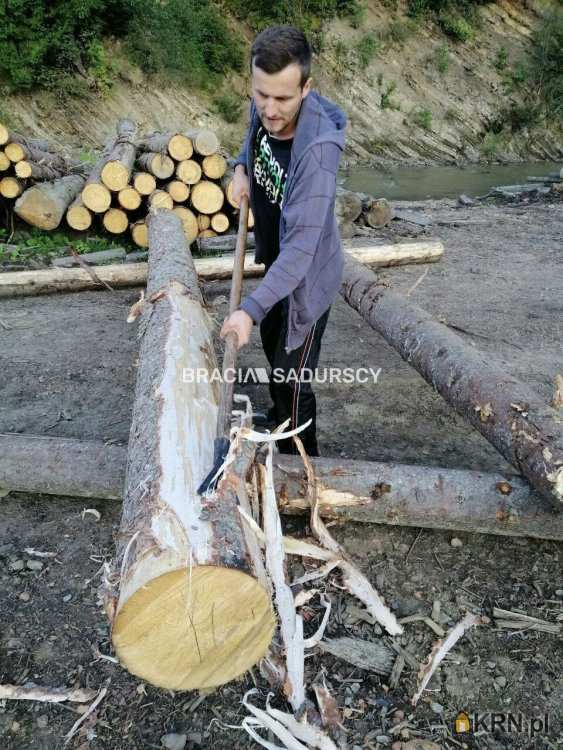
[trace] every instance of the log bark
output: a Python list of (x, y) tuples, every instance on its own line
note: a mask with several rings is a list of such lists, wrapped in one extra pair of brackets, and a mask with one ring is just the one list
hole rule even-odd
[(83, 204), (91, 211), (95, 213), (105, 213), (109, 208), (111, 204), (111, 192), (101, 181), (101, 173), (104, 166), (112, 149), (113, 141), (106, 145), (99, 158), (92, 168), (87, 178), (81, 194)]
[(411, 365), (463, 416), (541, 493), (561, 510), (563, 499), (563, 428), (559, 414), (541, 400), (533, 390), (510, 375), (480, 352), (466, 345), (458, 335), (403, 296), (384, 287), (372, 271), (349, 257), (345, 265), (341, 293), (345, 300)]
[(68, 170), (53, 167), (47, 164), (38, 164), (27, 160), (23, 160), (16, 163), (14, 170), (17, 176), (23, 179), (31, 178), (36, 181), (52, 181), (68, 173)]
[(335, 215), (339, 226), (353, 223), (358, 219), (362, 212), (362, 201), (359, 195), (353, 192), (339, 188), (337, 190), (335, 204)]
[(190, 138), (180, 133), (167, 132), (169, 133), (153, 133), (142, 138), (138, 145), (140, 150), (148, 152), (168, 153), (174, 159), (178, 161), (191, 158), (193, 151), (193, 146)]
[[(198, 240), (198, 249), (201, 251), (208, 251), (223, 252), (234, 251), (236, 243), (236, 239), (237, 235), (233, 233), (212, 239), (213, 240)], [(246, 247), (249, 249), (255, 248), (255, 239), (253, 233), (248, 233)], [(210, 219), (210, 217), (204, 215), (197, 218), (200, 231), (201, 230), (209, 228), (210, 224), (209, 223), (205, 226), (200, 226), (200, 219), (205, 218)]]
[(39, 183), (26, 190), (18, 199), (15, 204), (14, 210), (17, 215), (31, 225), (47, 230), (57, 229), (69, 205), (83, 189), (85, 179), (79, 175), (69, 175), (51, 182)]
[[(494, 534), (504, 536), (523, 536), (563, 541), (563, 517), (521, 477), (501, 474), (387, 463), (324, 458), (316, 458), (311, 460), (317, 474), (321, 515), (328, 519)], [(0, 434), (0, 489), (18, 492), (122, 500), (127, 450), (125, 446), (106, 445), (101, 442), (18, 434)], [(301, 460), (297, 456), (276, 455), (274, 459), (274, 480), (281, 511), (286, 514), (300, 514), (309, 512), (306, 491), (306, 477)]]
[[(47, 270), (0, 273), (0, 298), (14, 297), (62, 292), (68, 292), (100, 288), (82, 269)], [(416, 243), (409, 242), (389, 245), (365, 245), (346, 248), (346, 252), (353, 257), (380, 267), (402, 263), (398, 257), (402, 246), (405, 258), (414, 258), (413, 262), (417, 263), (421, 261), (416, 256)], [(98, 276), (112, 286), (121, 287), (139, 286), (145, 284), (147, 268), (145, 263), (132, 263), (127, 265), (112, 265), (101, 267), (97, 272)], [(232, 271), (232, 256), (199, 258), (195, 262), (198, 273), (203, 280), (230, 279)], [(263, 276), (264, 266), (253, 263), (253, 255), (249, 254), (245, 261), (245, 278)], [(439, 241), (432, 243), (424, 243), (427, 250), (442, 254), (443, 248)], [(202, 240), (202, 247), (213, 247), (224, 238), (211, 238), (209, 246)], [(182, 207), (175, 207), (174, 213), (190, 211)], [(141, 227), (140, 232), (144, 232), (142, 222), (132, 225)], [(194, 216), (195, 231), (197, 236), (197, 220)], [(436, 260), (435, 256), (428, 260)]]
[(201, 128), (203, 129), (196, 129), (186, 132), (186, 134), (191, 140), (195, 152), (202, 156), (208, 156), (216, 153), (219, 149), (220, 144), (217, 136), (212, 130)]
[(150, 301), (141, 315), (141, 342), (127, 464), (122, 521), (119, 534), (115, 571), (120, 571), (120, 585), (112, 630), (113, 643), (120, 661), (129, 671), (159, 687), (181, 690), (218, 686), (242, 674), (264, 655), (273, 634), (274, 620), (269, 593), (259, 581), (261, 563), (250, 554), (235, 501), (217, 506), (200, 498), (196, 489), (213, 462), (213, 441), (216, 425), (218, 392), (217, 383), (190, 383), (182, 379), (183, 368), (215, 368), (210, 319), (205, 311), (195, 268), (178, 218), (168, 211), (158, 211), (149, 217), (149, 267), (146, 298)]
[(393, 213), (390, 205), (387, 200), (383, 198), (379, 199), (375, 199), (368, 197), (362, 201), (362, 217), (366, 224), (373, 228), (381, 228), (390, 223), (393, 218)]
[(117, 124), (117, 138), (101, 171), (101, 180), (109, 190), (117, 192), (125, 188), (129, 183), (132, 174), (136, 153), (136, 145), (135, 141), (137, 130), (136, 124), (132, 120), (124, 119)]
[(160, 179), (167, 179), (171, 177), (174, 172), (175, 167), (174, 162), (171, 157), (166, 154), (152, 152), (148, 152), (140, 155), (138, 159), (139, 166), (145, 171)]

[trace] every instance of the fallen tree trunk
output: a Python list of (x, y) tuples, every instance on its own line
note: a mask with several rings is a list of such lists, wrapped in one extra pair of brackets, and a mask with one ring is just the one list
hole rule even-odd
[[(236, 243), (236, 234), (229, 234), (224, 236), (210, 239), (198, 239), (197, 246), (200, 251), (218, 251), (223, 252), (234, 251)], [(211, 217), (207, 215), (199, 215), (197, 220), (199, 229), (204, 230), (209, 228), (211, 223)], [(248, 233), (247, 238), (247, 248), (251, 249), (255, 247), (254, 233)]]
[(180, 161), (191, 158), (193, 151), (193, 146), (190, 138), (180, 133), (153, 133), (143, 137), (139, 143), (138, 146), (141, 151), (167, 153), (175, 160)]
[(459, 336), (405, 297), (386, 288), (368, 268), (348, 257), (345, 265), (341, 295), (411, 365), (514, 466), (542, 494), (560, 508), (563, 501), (563, 428), (559, 414), (545, 403), (529, 388), (490, 362), (489, 357), (466, 345)]
[[(394, 525), (563, 540), (563, 519), (547, 500), (536, 492), (521, 477), (492, 473), (387, 463), (324, 458), (316, 458), (312, 461), (318, 480), (320, 511), (325, 518)], [(0, 490), (79, 497), (122, 500), (127, 450), (125, 446), (105, 445), (101, 442), (16, 434), (0, 434)], [(281, 511), (287, 514), (308, 513), (305, 470), (301, 461), (297, 456), (275, 455), (274, 460), (274, 480)]]
[(81, 191), (85, 181), (80, 175), (69, 175), (51, 182), (39, 183), (26, 190), (18, 199), (15, 204), (14, 210), (17, 215), (28, 223), (45, 230), (52, 230), (58, 227), (69, 205)]
[(101, 171), (101, 179), (104, 185), (112, 191), (118, 192), (128, 185), (132, 174), (136, 153), (136, 146), (135, 139), (137, 131), (137, 125), (132, 120), (122, 119), (117, 126), (117, 138)]
[(165, 180), (171, 177), (174, 172), (175, 164), (172, 158), (166, 154), (155, 152), (148, 152), (140, 155), (138, 159), (138, 163), (144, 171), (160, 179)]
[[(67, 292), (101, 288), (83, 269), (49, 269), (45, 270), (0, 273), (0, 298)], [(346, 252), (355, 258), (382, 267), (410, 262), (437, 261), (443, 252), (443, 246), (438, 240), (420, 243), (410, 242), (387, 245), (359, 245), (346, 248)], [(97, 274), (101, 280), (115, 287), (142, 286), (146, 281), (147, 263), (131, 263), (126, 265), (110, 265), (98, 268)], [(196, 270), (202, 280), (230, 279), (232, 271), (232, 256), (214, 257), (195, 259)], [(264, 266), (253, 263), (253, 257), (250, 253), (245, 262), (245, 277), (259, 277), (264, 273)], [(144, 247), (145, 236), (144, 221), (138, 223), (138, 238), (132, 233), (136, 243)], [(193, 226), (197, 237), (197, 218), (189, 219), (189, 230), (191, 235)], [(191, 212), (183, 207), (173, 209), (182, 217), (188, 215), (180, 212)], [(217, 243), (220, 238), (212, 238), (212, 243)]]
[(140, 321), (141, 341), (126, 473), (122, 520), (119, 532), (115, 571), (119, 571), (119, 594), (112, 619), (112, 640), (121, 663), (131, 672), (157, 686), (178, 690), (217, 686), (239, 676), (264, 656), (273, 635), (274, 619), (269, 593), (260, 581), (262, 563), (247, 546), (236, 502), (221, 503), (216, 512), (196, 491), (213, 462), (213, 445), (217, 416), (218, 389), (217, 382), (190, 382), (182, 378), (184, 368), (210, 370), (216, 366), (209, 316), (204, 308), (196, 272), (178, 217), (168, 211), (157, 211), (149, 216), (149, 263), (146, 302)]

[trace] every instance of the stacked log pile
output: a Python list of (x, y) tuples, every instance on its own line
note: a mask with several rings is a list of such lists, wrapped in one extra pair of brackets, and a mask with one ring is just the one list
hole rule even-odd
[(55, 229), (66, 210), (67, 200), (72, 199), (80, 190), (84, 181), (83, 173), (84, 165), (57, 152), (47, 141), (27, 138), (11, 131), (0, 122), (0, 195), (19, 216), (29, 223), (44, 229)]
[[(217, 236), (226, 233), (237, 224), (238, 208), (232, 196), (232, 174), (215, 132), (205, 129), (194, 129), (183, 132), (154, 133), (139, 137), (135, 122), (125, 119), (118, 121), (115, 137), (109, 140), (92, 167), (70, 160), (59, 154), (44, 141), (28, 139), (11, 132), (0, 123), (0, 195), (7, 199), (15, 213), (26, 222), (42, 229), (56, 229), (64, 216), (71, 229), (85, 231), (96, 225), (114, 236), (130, 232), (134, 243), (141, 247), (147, 247), (148, 241), (146, 218), (151, 207), (165, 207), (173, 210), (180, 218), (188, 242)], [(249, 215), (249, 226), (253, 227), (253, 216)]]
[(108, 144), (90, 173), (80, 196), (69, 206), (66, 217), (69, 225), (75, 230), (85, 230), (91, 227), (95, 216), (99, 216), (105, 230), (114, 235), (130, 232), (134, 243), (141, 247), (148, 247), (147, 216), (150, 208), (169, 208), (180, 217), (187, 242), (191, 243), (198, 238), (213, 237), (226, 232), (236, 224), (237, 207), (232, 198), (231, 179), (226, 157), (221, 153), (219, 141), (214, 131), (203, 129), (180, 132), (154, 133), (137, 138), (135, 123), (128, 120), (118, 122), (116, 139)]

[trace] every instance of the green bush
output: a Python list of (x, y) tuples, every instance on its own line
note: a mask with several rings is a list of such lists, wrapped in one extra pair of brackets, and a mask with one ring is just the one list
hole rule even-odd
[(227, 123), (236, 123), (240, 118), (243, 106), (243, 101), (239, 95), (229, 91), (217, 95), (213, 100), (216, 110)]
[(389, 24), (380, 34), (381, 39), (384, 41), (399, 43), (403, 43), (414, 30), (415, 26), (411, 19), (395, 19), (389, 23)]
[(497, 51), (494, 62), (494, 66), (496, 70), (500, 73), (504, 71), (507, 67), (508, 63), (508, 53), (505, 47), (501, 46)]
[(470, 22), (465, 18), (456, 14), (448, 12), (442, 12), (438, 17), (439, 24), (444, 32), (449, 36), (458, 41), (465, 42), (472, 38), (474, 35), (474, 29)]
[(373, 34), (366, 34), (355, 44), (355, 50), (357, 57), (357, 61), (362, 68), (366, 68), (372, 61), (378, 52), (379, 44)]
[(553, 9), (545, 15), (539, 27), (532, 35), (532, 48), (530, 56), (529, 69), (530, 82), (533, 90), (549, 116), (559, 118), (563, 117), (563, 7)]
[(385, 88), (381, 95), (380, 103), (381, 109), (399, 109), (399, 106), (394, 103), (391, 98), (397, 87), (396, 82), (392, 81)]
[(273, 24), (291, 24), (302, 27), (307, 31), (316, 28), (319, 20), (328, 20), (337, 16), (351, 17), (352, 21), (361, 17), (362, 7), (357, 0), (309, 0), (305, 2), (301, 0), (279, 0), (275, 2), (268, 0), (224, 0), (224, 5), (239, 18), (248, 22), (257, 30)]
[(443, 44), (435, 50), (434, 57), (434, 63), (438, 71), (442, 74), (444, 74), (448, 71), (450, 63), (450, 59), (449, 48), (447, 44)]
[(411, 114), (411, 118), (414, 123), (423, 129), (427, 131), (431, 129), (432, 121), (432, 113), (429, 109), (423, 108), (416, 108)]
[(232, 69), (240, 70), (242, 66), (243, 50), (240, 41), (231, 33), (223, 16), (210, 0), (167, 0), (166, 4), (152, 0), (135, 0), (139, 11), (129, 24), (128, 47), (134, 60), (146, 73), (165, 73), (169, 76), (185, 82), (201, 86), (216, 84), (218, 76)]
[(111, 85), (115, 72), (115, 64), (106, 54), (103, 41), (107, 36), (126, 39), (126, 47), (137, 63), (150, 72), (163, 72), (194, 84), (203, 84), (215, 75), (240, 67), (242, 62), (242, 45), (229, 29), (223, 15), (211, 0), (86, 0), (3, 0), (0, 4), (0, 76), (13, 89), (28, 89), (34, 87), (50, 87), (70, 93), (82, 93), (86, 78), (76, 79), (75, 72), (87, 73), (101, 89)]
[(134, 3), (126, 0), (6, 0), (0, 3), (0, 74), (13, 89), (27, 89), (37, 86), (53, 86), (62, 78), (77, 70), (99, 64), (99, 47), (96, 43), (107, 33), (122, 37), (132, 17)]

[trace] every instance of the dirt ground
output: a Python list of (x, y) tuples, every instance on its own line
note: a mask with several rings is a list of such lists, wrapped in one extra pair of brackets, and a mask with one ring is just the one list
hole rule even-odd
[[(174, 732), (187, 734), (187, 748), (249, 748), (258, 746), (237, 728), (245, 714), (240, 697), (255, 684), (251, 675), (209, 694), (166, 692), (144, 684), (96, 653), (110, 654), (107, 623), (97, 597), (100, 565), (112, 557), (121, 508), (114, 502), (11, 494), (3, 498), (0, 522), (0, 683), (34, 682), (47, 686), (110, 686), (88, 733), (75, 737), (67, 747), (95, 750), (137, 750), (161, 747), (161, 736)], [(415, 711), (409, 705), (416, 686), (416, 671), (407, 665), (395, 690), (382, 677), (315, 651), (306, 663), (308, 681), (323, 673), (344, 714), (344, 731), (337, 739), (349, 750), (384, 748), (401, 739), (426, 738), (441, 748), (563, 748), (563, 651), (561, 635), (496, 629), (493, 623), (466, 634), (440, 668)], [(428, 217), (433, 224), (423, 228), (397, 221), (387, 233), (437, 235), (445, 242), (445, 257), (431, 267), (410, 298), (445, 321), (469, 332), (461, 335), (549, 400), (556, 372), (563, 373), (563, 204), (546, 202), (457, 209), (452, 200), (400, 206)], [(0, 303), (0, 430), (127, 443), (135, 381), (136, 327), (125, 322), (128, 307), (139, 297), (137, 289), (5, 300)], [(441, 603), (440, 624), (448, 629), (468, 611), (490, 613), (493, 606), (524, 612), (555, 623), (563, 621), (563, 571), (561, 546), (554, 542), (349, 523), (332, 529), (400, 618), (419, 612), (429, 616), (436, 599)], [(320, 365), (382, 368), (377, 385), (318, 385), (320, 446), (323, 455), (488, 470), (512, 471), (499, 454), (457, 416), (401, 358), (340, 299), (331, 313)], [(74, 705), (0, 701), (0, 749), (10, 750), (62, 748), (64, 737), (78, 716)], [(537, 734), (482, 730), (473, 736), (451, 734), (458, 711), (522, 713), (526, 720), (549, 717)], [(338, 587), (337, 575), (325, 583), (334, 607), (326, 635), (384, 641), (380, 628), (359, 618), (357, 603)], [(422, 621), (407, 624), (400, 643), (423, 662), (437, 636)], [(383, 270), (382, 275), (398, 290), (408, 290), (426, 269), (423, 265)], [(241, 366), (265, 365), (257, 334), (241, 357)], [(244, 386), (256, 408), (267, 407), (267, 386)], [(228, 284), (216, 282), (205, 287), (210, 302), (227, 293)], [(391, 732), (400, 710), (410, 719), (405, 735)], [(321, 616), (314, 606), (306, 630), (312, 633)], [(26, 552), (28, 548), (56, 553), (56, 557), (36, 558)], [(262, 703), (268, 689), (255, 669), (254, 674)], [(98, 509), (102, 519), (80, 513), (86, 506)], [(291, 520), (288, 531), (301, 534), (304, 524)], [(224, 304), (216, 307), (218, 320), (223, 316)], [(455, 535), (463, 545), (450, 544)]]

